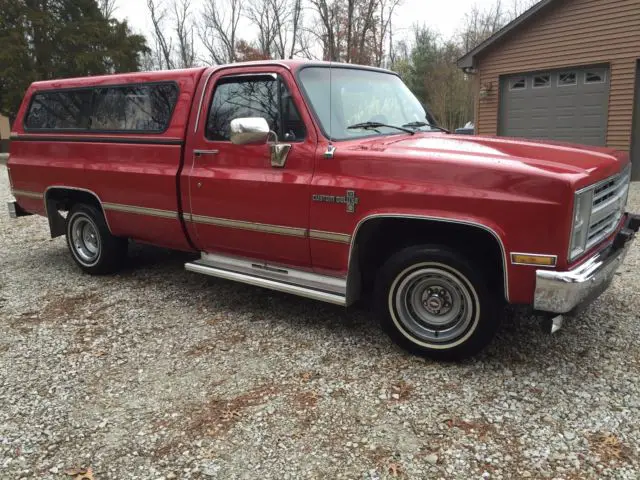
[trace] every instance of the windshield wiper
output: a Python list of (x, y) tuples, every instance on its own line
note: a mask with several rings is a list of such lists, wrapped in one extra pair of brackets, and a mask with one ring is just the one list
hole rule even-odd
[(363, 129), (368, 130), (366, 129), (376, 130), (381, 127), (386, 127), (395, 129), (414, 135), (416, 131), (409, 128), (404, 128), (407, 126), (399, 126), (377, 122), (373, 122), (364, 122), (351, 125), (346, 128), (349, 129)]
[(447, 133), (451, 133), (449, 130), (434, 124), (429, 123), (420, 121), (416, 121), (401, 125), (404, 127), (412, 127), (416, 128), (423, 127), (428, 127)]

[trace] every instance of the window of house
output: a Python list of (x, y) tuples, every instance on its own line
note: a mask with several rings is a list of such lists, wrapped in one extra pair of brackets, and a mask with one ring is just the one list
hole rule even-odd
[(542, 75), (538, 75), (534, 76), (533, 81), (533, 87), (536, 88), (540, 88), (549, 87), (551, 83), (550, 82), (550, 75), (548, 74), (540, 74)]
[(60, 91), (50, 91), (35, 93), (25, 120), (26, 130), (71, 130), (83, 132), (134, 132), (150, 133), (164, 131), (168, 126), (178, 95), (177, 86), (171, 82), (161, 84), (136, 84), (121, 86), (75, 89)]
[(512, 90), (525, 89), (526, 87), (526, 77), (515, 77), (509, 80), (509, 89)]
[(593, 70), (585, 72), (585, 83), (587, 84), (600, 83), (604, 83), (606, 80), (606, 72), (603, 68), (603, 70)]
[(288, 141), (300, 141), (304, 139), (306, 133), (304, 125), (290, 93), (285, 83), (278, 77), (270, 75), (258, 75), (254, 77), (231, 77), (221, 80), (216, 86), (210, 107), (206, 130), (206, 137), (210, 140), (226, 141), (230, 140), (230, 125), (231, 121), (238, 118), (253, 117), (260, 117), (266, 120), (271, 130), (277, 133), (279, 140)]
[(577, 85), (577, 76), (576, 72), (562, 72), (558, 74), (558, 86), (573, 86)]

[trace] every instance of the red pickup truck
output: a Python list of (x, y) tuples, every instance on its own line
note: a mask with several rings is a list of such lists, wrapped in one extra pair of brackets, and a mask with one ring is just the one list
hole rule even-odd
[(36, 213), (48, 217), (52, 237), (65, 235), (73, 259), (86, 273), (101, 274), (116, 271), (126, 257), (128, 239), (201, 254), (199, 259), (185, 264), (187, 270), (347, 306), (364, 297), (374, 304), (385, 329), (397, 343), (415, 352), (440, 358), (459, 358), (477, 353), (495, 335), (504, 303), (532, 305), (535, 310), (555, 315), (567, 313), (605, 290), (640, 225), (640, 216), (624, 213), (630, 178), (629, 155), (605, 149), (502, 138), (453, 135), (436, 126), (427, 111), (393, 72), (374, 68), (317, 62), (272, 61), (180, 70), (37, 82), (29, 87), (13, 126), (8, 166), (14, 201), (8, 206), (13, 217)]

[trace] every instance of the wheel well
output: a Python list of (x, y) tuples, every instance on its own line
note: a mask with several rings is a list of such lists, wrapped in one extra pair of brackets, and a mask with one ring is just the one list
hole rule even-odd
[(87, 191), (61, 187), (55, 187), (47, 190), (45, 194), (45, 203), (52, 238), (66, 234), (66, 217), (61, 213), (70, 211), (75, 204), (81, 203), (95, 206), (104, 214), (101, 203), (97, 196), (92, 192)]
[(357, 230), (349, 267), (351, 283), (351, 271), (356, 272), (362, 294), (367, 294), (372, 291), (377, 272), (386, 260), (394, 253), (409, 246), (424, 244), (439, 244), (457, 251), (488, 273), (488, 279), (493, 289), (498, 289), (504, 299), (505, 295), (504, 258), (502, 247), (495, 235), (481, 226), (429, 219), (384, 217), (368, 220)]

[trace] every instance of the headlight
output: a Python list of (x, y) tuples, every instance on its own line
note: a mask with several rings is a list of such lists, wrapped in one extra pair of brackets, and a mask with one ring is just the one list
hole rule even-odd
[(574, 199), (573, 222), (569, 252), (569, 261), (571, 261), (581, 254), (586, 250), (587, 238), (589, 227), (594, 192), (592, 188), (589, 188), (584, 191), (576, 193)]

